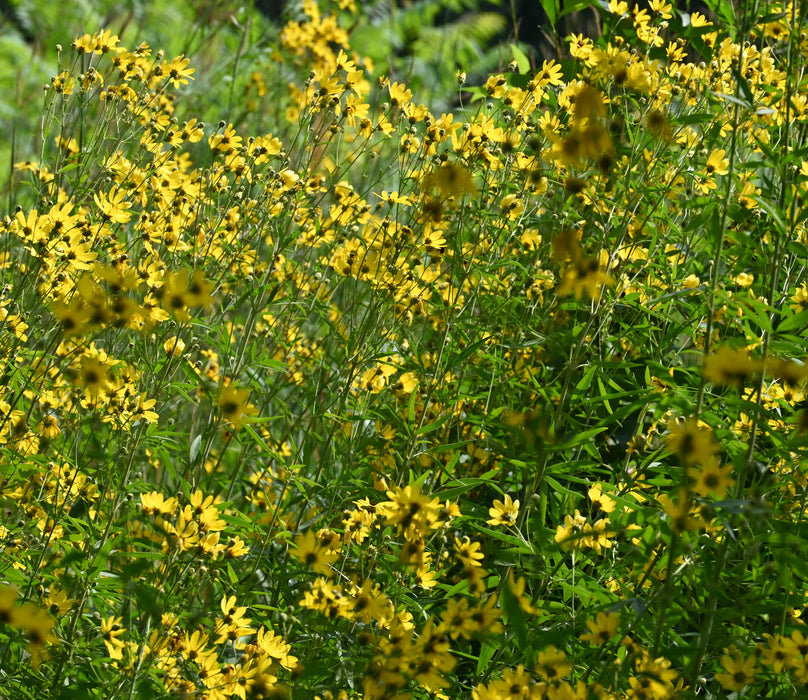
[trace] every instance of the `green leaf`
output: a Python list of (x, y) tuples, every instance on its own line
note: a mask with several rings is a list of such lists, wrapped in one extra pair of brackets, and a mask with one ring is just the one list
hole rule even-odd
[(514, 546), (520, 553), (527, 554), (534, 554), (532, 548), (523, 540), (518, 537), (490, 528), (475, 524), (475, 529), (488, 536)]
[[(500, 602), (505, 615), (508, 630), (513, 630), (516, 644), (518, 650), (527, 656), (532, 654), (532, 649), (528, 643), (528, 638), (526, 620), (526, 614), (521, 608), (517, 599), (514, 595), (509, 582), (506, 580), (500, 591)], [(527, 663), (533, 663), (530, 658)]]
[(195, 437), (191, 443), (189, 450), (189, 463), (192, 467), (195, 464), (201, 448), (202, 438), (201, 434)]
[(528, 58), (516, 44), (511, 44), (511, 49), (514, 60), (516, 62), (519, 73), (524, 74), (530, 72), (530, 62)]
[(477, 674), (481, 675), (485, 673), (498, 647), (488, 643), (484, 642), (481, 647), (477, 665)]
[[(441, 500), (452, 500), (465, 493), (481, 485), (492, 485), (490, 479), (484, 475), (482, 477), (454, 480), (446, 484), (447, 488), (432, 495), (437, 497)], [(495, 472), (488, 472), (493, 476)]]
[(569, 2), (564, 2), (561, 10), (558, 15), (559, 18), (572, 13), (581, 11), (600, 4), (592, 0), (572, 0)]
[(555, 26), (559, 16), (559, 0), (540, 0), (540, 3), (545, 12), (554, 31), (555, 30)]

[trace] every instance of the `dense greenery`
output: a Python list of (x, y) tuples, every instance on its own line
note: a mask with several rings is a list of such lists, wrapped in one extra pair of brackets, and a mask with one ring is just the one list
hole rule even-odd
[[(556, 36), (557, 59), (546, 60), (519, 42), (496, 43), (502, 20), (473, 3), (288, 2), (282, 23), (229, 3), (42, 4), (7, 26), (0, 43), (7, 142), (0, 306), (0, 698), (310, 698), (538, 700), (800, 697), (808, 684), (806, 497), (808, 493), (806, 194), (808, 179), (808, 37), (805, 4), (714, 3), (711, 16), (677, 11), (664, 0), (640, 9), (621, 0), (566, 8), (598, 15), (598, 35)], [(439, 34), (430, 23), (438, 6), (455, 12)], [(543, 4), (555, 28), (562, 8)]]

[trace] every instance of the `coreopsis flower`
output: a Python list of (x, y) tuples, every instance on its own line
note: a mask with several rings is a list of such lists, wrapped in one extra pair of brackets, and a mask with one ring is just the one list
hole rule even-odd
[(328, 575), (331, 570), (331, 565), (339, 558), (337, 553), (329, 552), (327, 547), (322, 546), (316, 536), (313, 530), (310, 529), (305, 533), (298, 536), (295, 540), (295, 547), (290, 553), (305, 564), (309, 566), (317, 573)]
[(163, 66), (163, 74), (168, 76), (169, 80), (176, 89), (183, 85), (188, 84), (189, 79), (193, 80), (192, 74), (195, 72), (195, 68), (189, 68), (190, 59), (182, 54), (174, 58), (167, 64)]
[(157, 404), (156, 399), (147, 399), (145, 394), (140, 394), (135, 400), (134, 405), (131, 410), (133, 420), (142, 420), (148, 423), (156, 423), (159, 418), (158, 413), (152, 409)]
[(536, 88), (544, 88), (551, 85), (560, 86), (564, 85), (562, 66), (553, 60), (548, 61), (544, 60), (540, 71), (534, 76), (533, 80)]
[(590, 620), (586, 620), (586, 625), (590, 631), (579, 636), (580, 639), (594, 645), (600, 645), (604, 644), (608, 641), (616, 634), (617, 628), (620, 622), (620, 617), (615, 613), (604, 614), (603, 612), (599, 612), (594, 621)]
[(583, 547), (583, 533), (586, 520), (576, 508), (574, 515), (567, 514), (563, 525), (558, 525), (554, 539), (564, 549), (573, 549), (578, 550)]
[(250, 390), (237, 388), (231, 383), (224, 387), (220, 395), (217, 400), (217, 404), (221, 410), (223, 419), (233, 426), (234, 429), (239, 430), (243, 425), (251, 420), (251, 416), (257, 414), (257, 408), (248, 401)]
[(592, 52), (593, 46), (593, 40), (580, 34), (574, 34), (567, 38), (570, 42), (570, 52), (573, 57), (577, 59), (586, 60)]
[(673, 5), (666, 0), (651, 0), (650, 7), (651, 12), (658, 15), (663, 19), (669, 19), (672, 17)]
[(598, 483), (588, 490), (588, 496), (594, 513), (600, 510), (606, 513), (610, 513), (614, 511), (616, 502), (610, 497), (602, 492), (602, 485)]
[(183, 511), (178, 514), (175, 525), (164, 521), (162, 525), (166, 533), (166, 537), (163, 543), (163, 548), (164, 552), (176, 550), (181, 551), (187, 551), (196, 546), (199, 542), (200, 537), (198, 524), (186, 516)]
[(688, 466), (705, 463), (716, 455), (720, 447), (710, 426), (703, 422), (691, 418), (685, 421), (672, 425), (668, 437), (668, 444), (684, 463)]
[(480, 542), (471, 540), (466, 535), (462, 539), (455, 536), (454, 545), (455, 554), (458, 559), (464, 566), (471, 567), (481, 567), (484, 556), (482, 551)]
[(558, 296), (567, 296), (572, 293), (577, 299), (586, 296), (592, 299), (598, 299), (604, 287), (611, 286), (615, 283), (614, 278), (608, 274), (601, 256), (582, 257), (582, 258), (568, 265), (562, 272), (562, 278), (557, 290)]
[(22, 211), (17, 212), (14, 217), (12, 225), (12, 230), (21, 238), (25, 241), (32, 244), (44, 243), (47, 239), (44, 225), (47, 220), (40, 216), (36, 210), (31, 210), (27, 215)]
[(241, 538), (237, 536), (228, 540), (228, 541), (224, 549), (224, 556), (226, 560), (243, 556), (249, 552), (249, 549), (244, 541), (240, 539)]
[(319, 576), (312, 585), (312, 589), (305, 592), (303, 598), (300, 602), (301, 607), (320, 611), (330, 618), (349, 616), (350, 599), (344, 595), (341, 586), (332, 582), (327, 578)]
[(412, 92), (404, 85), (396, 82), (389, 85), (388, 88), (390, 97), (390, 101), (394, 106), (403, 107), (403, 105), (410, 102), (412, 98)]
[(350, 594), (352, 599), (352, 604), (349, 608), (350, 612), (350, 617), (354, 619), (360, 619), (367, 623), (380, 620), (389, 610), (391, 603), (385, 594), (379, 589), (378, 585), (373, 583), (369, 578), (363, 582), (361, 587), (357, 588)]
[(124, 641), (118, 638), (126, 631), (121, 625), (121, 618), (112, 616), (107, 618), (102, 618), (101, 623), (101, 630), (102, 638), (107, 650), (109, 657), (114, 660), (121, 660), (123, 657), (123, 649), (125, 645)]
[(416, 540), (432, 531), (436, 526), (441, 508), (439, 499), (422, 494), (419, 485), (415, 484), (404, 487), (395, 487), (387, 492), (387, 496), (391, 499), (377, 504), (376, 511), (378, 515), (385, 518), (387, 524), (394, 525), (410, 539)]
[(607, 519), (603, 518), (596, 521), (592, 524), (587, 523), (584, 527), (583, 545), (594, 549), (596, 553), (601, 554), (604, 548), (609, 549), (614, 545), (609, 538), (615, 536), (607, 530), (609, 523)]
[(186, 346), (184, 341), (177, 336), (172, 336), (164, 342), (163, 348), (165, 353), (170, 357), (179, 357), (184, 351)]
[(13, 615), (16, 607), (16, 603), (18, 595), (18, 589), (14, 586), (4, 585), (0, 587), (0, 623), (11, 624), (13, 619)]
[(252, 619), (245, 616), (247, 610), (247, 606), (238, 606), (236, 600), (235, 596), (225, 597), (221, 599), (220, 608), (223, 614), (221, 618), (216, 618), (214, 633), (216, 636), (215, 644), (220, 644), (227, 641), (235, 642), (241, 637), (247, 636), (255, 633), (256, 630), (248, 626)]
[(790, 297), (790, 301), (793, 302), (790, 306), (791, 309), (797, 313), (801, 312), (808, 307), (808, 284), (804, 283), (796, 289), (794, 295)]
[(486, 95), (491, 98), (498, 99), (503, 96), (507, 88), (507, 81), (504, 75), (498, 74), (500, 75), (493, 75), (488, 78), (485, 87)]
[(166, 499), (163, 494), (156, 491), (141, 494), (141, 509), (144, 515), (161, 515), (166, 516), (171, 515), (177, 510), (177, 500), (174, 496)]
[(223, 133), (218, 133), (210, 136), (208, 140), (209, 146), (212, 150), (228, 153), (235, 152), (241, 148), (243, 139), (237, 135), (235, 129), (232, 124), (228, 124)]
[(766, 646), (762, 648), (761, 661), (762, 664), (771, 668), (776, 673), (781, 673), (790, 661), (791, 655), (787, 645), (787, 640), (779, 635), (775, 636), (764, 632), (764, 637), (767, 641)]
[(104, 222), (121, 223), (126, 223), (132, 218), (132, 212), (128, 211), (133, 204), (125, 200), (125, 193), (120, 189), (108, 194), (104, 193), (94, 193), (94, 200), (101, 213), (101, 217)]
[(721, 657), (721, 666), (725, 669), (726, 673), (719, 673), (715, 674), (715, 678), (722, 686), (725, 690), (732, 691), (739, 691), (751, 683), (754, 679), (758, 669), (756, 667), (756, 660), (754, 654), (745, 659), (741, 652), (737, 651), (733, 651), (731, 655), (728, 653)]
[(80, 358), (76, 382), (78, 386), (84, 389), (87, 396), (93, 398), (106, 395), (111, 387), (112, 378), (109, 365), (97, 357), (85, 354)]
[(478, 192), (473, 176), (466, 168), (455, 162), (447, 161), (427, 176), (424, 180), (424, 185), (429, 188), (436, 186), (444, 197), (460, 197), (466, 194), (473, 196)]
[(510, 495), (505, 495), (505, 501), (494, 500), (493, 505), (489, 510), (490, 519), (486, 521), (489, 525), (509, 527), (515, 523), (518, 516), (520, 500), (513, 501)]
[(535, 672), (540, 677), (549, 681), (557, 681), (570, 672), (573, 666), (572, 662), (567, 659), (565, 652), (558, 650), (553, 646), (549, 646), (544, 650), (539, 652)]
[(209, 306), (213, 301), (211, 294), (212, 286), (204, 277), (201, 272), (196, 272), (191, 275), (188, 270), (184, 269), (177, 272), (170, 272), (166, 273), (161, 286), (154, 293), (162, 306), (167, 312), (173, 313), (179, 321), (187, 321), (191, 319), (188, 309), (200, 306)]
[(64, 614), (72, 608), (76, 601), (68, 597), (66, 593), (62, 589), (53, 585), (49, 588), (47, 597), (45, 601), (48, 611), (55, 616)]
[(725, 157), (726, 153), (724, 149), (715, 149), (710, 154), (705, 169), (708, 176), (716, 175), (724, 175), (728, 174), (729, 159)]
[(702, 367), (702, 376), (708, 381), (717, 385), (726, 385), (741, 387), (753, 376), (761, 370), (762, 364), (759, 360), (754, 359), (746, 349), (742, 348), (736, 349), (725, 344), (715, 352), (704, 359)]
[(712, 26), (713, 24), (712, 22), (708, 21), (706, 17), (702, 14), (698, 12), (693, 12), (690, 16), (690, 23), (692, 27), (696, 28)]
[(14, 626), (24, 631), (28, 641), (28, 650), (31, 655), (31, 665), (37, 667), (46, 653), (46, 646), (57, 643), (58, 639), (53, 632), (56, 622), (55, 618), (32, 603), (25, 603), (16, 610), (14, 618)]
[(732, 464), (722, 466), (716, 457), (710, 457), (701, 463), (700, 467), (692, 467), (688, 469), (688, 475), (692, 481), (692, 488), (695, 493), (705, 498), (713, 496), (717, 498), (723, 498), (728, 490), (735, 484), (735, 480), (731, 477), (732, 469)]
[(672, 528), (677, 532), (684, 532), (699, 529), (705, 525), (704, 521), (697, 517), (692, 513), (693, 505), (691, 494), (684, 489), (680, 489), (675, 501), (667, 494), (661, 494), (657, 496), (657, 500), (663, 507), (666, 517), (671, 524)]
[(387, 386), (388, 377), (394, 374), (398, 368), (389, 363), (380, 363), (373, 367), (368, 369), (362, 374), (357, 383), (358, 387), (374, 394), (378, 393)]
[(291, 645), (273, 631), (261, 627), (256, 636), (256, 644), (262, 652), (272, 659), (278, 661), (280, 665), (289, 670), (295, 669), (298, 665), (298, 658), (291, 654)]
[(501, 210), (506, 217), (511, 220), (515, 220), (521, 216), (525, 209), (525, 204), (523, 200), (515, 195), (507, 195), (502, 199), (501, 206)]

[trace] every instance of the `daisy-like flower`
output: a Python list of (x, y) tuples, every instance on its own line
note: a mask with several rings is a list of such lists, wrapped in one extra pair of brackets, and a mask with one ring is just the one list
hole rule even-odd
[(121, 618), (112, 616), (101, 620), (101, 628), (102, 638), (110, 658), (114, 660), (121, 660), (123, 657), (122, 651), (124, 647), (124, 640), (117, 639), (123, 634), (125, 630), (121, 625)]
[(513, 501), (509, 495), (505, 495), (505, 501), (494, 500), (493, 505), (489, 510), (490, 519), (486, 521), (489, 525), (509, 527), (515, 523), (518, 515), (520, 503), (520, 500)]
[(238, 606), (235, 596), (225, 597), (221, 599), (220, 607), (223, 614), (223, 618), (217, 618), (214, 632), (217, 636), (215, 644), (219, 644), (228, 641), (235, 642), (241, 637), (247, 636), (255, 633), (257, 631), (248, 626), (252, 619), (245, 616), (247, 610), (247, 606)]
[(725, 669), (726, 673), (719, 673), (715, 674), (715, 678), (722, 686), (725, 690), (734, 691), (740, 691), (754, 680), (757, 670), (754, 656), (745, 659), (740, 652), (736, 651), (731, 655), (726, 653), (721, 659), (721, 666)]
[(705, 169), (708, 176), (711, 176), (715, 174), (722, 175), (728, 174), (729, 159), (725, 157), (726, 153), (724, 149), (717, 149), (712, 151), (708, 159)]
[(307, 532), (298, 536), (295, 541), (295, 549), (292, 550), (291, 554), (310, 567), (316, 572), (325, 575), (330, 574), (330, 565), (339, 558), (336, 553), (330, 553), (327, 548), (322, 546), (312, 530), (308, 530)]
[(585, 622), (590, 632), (580, 635), (580, 639), (594, 645), (600, 645), (604, 644), (615, 635), (618, 626), (620, 622), (619, 616), (615, 613), (604, 614), (603, 612), (599, 612), (594, 621), (588, 620)]
[(223, 418), (230, 422), (236, 430), (240, 429), (244, 423), (248, 422), (251, 416), (257, 413), (257, 408), (248, 402), (249, 392), (247, 389), (238, 389), (232, 384), (228, 384), (223, 390), (217, 401), (217, 403), (221, 410)]

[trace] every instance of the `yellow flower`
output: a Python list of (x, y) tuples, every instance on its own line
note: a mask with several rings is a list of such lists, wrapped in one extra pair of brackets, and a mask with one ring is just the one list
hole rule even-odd
[(693, 12), (690, 17), (690, 24), (695, 28), (703, 27), (712, 26), (712, 22), (708, 21), (705, 16), (698, 12)]
[(102, 638), (107, 650), (109, 657), (114, 660), (121, 660), (123, 657), (122, 651), (124, 647), (124, 640), (117, 639), (126, 631), (121, 626), (121, 617), (109, 617), (101, 619), (101, 628)]
[(241, 637), (247, 636), (255, 633), (255, 630), (249, 626), (251, 619), (244, 616), (247, 611), (247, 606), (237, 606), (236, 596), (225, 597), (221, 599), (220, 607), (223, 614), (222, 618), (217, 617), (214, 632), (217, 635), (215, 643), (220, 644), (227, 641), (234, 642)]
[(135, 406), (132, 410), (132, 415), (135, 420), (143, 420), (148, 423), (155, 423), (159, 418), (158, 413), (152, 410), (156, 403), (156, 399), (147, 399), (145, 394), (141, 394), (137, 399)]
[(744, 288), (748, 287), (752, 285), (754, 281), (754, 275), (745, 272), (741, 272), (736, 276), (734, 282), (739, 286)]
[(686, 465), (690, 466), (704, 463), (713, 458), (719, 450), (719, 446), (709, 425), (691, 418), (683, 422), (672, 425), (668, 437), (668, 443), (670, 447)]
[(729, 488), (733, 487), (735, 480), (731, 477), (732, 465), (721, 466), (717, 458), (711, 457), (703, 462), (700, 468), (688, 468), (688, 475), (693, 481), (693, 491), (706, 499), (712, 495), (722, 499)]
[(560, 544), (563, 549), (581, 549), (583, 545), (583, 533), (586, 520), (576, 508), (574, 515), (566, 514), (564, 524), (557, 527), (556, 533), (554, 538), (556, 542)]
[(45, 646), (59, 641), (52, 631), (57, 621), (44, 610), (31, 603), (25, 603), (14, 611), (12, 625), (23, 631), (28, 639), (28, 650), (31, 655), (31, 664), (36, 668), (46, 654)]
[(713, 150), (708, 158), (705, 168), (707, 175), (710, 176), (714, 174), (723, 175), (728, 174), (729, 159), (725, 157), (726, 153), (724, 149), (716, 149), (718, 150)]
[(505, 501), (494, 500), (493, 505), (489, 510), (490, 519), (486, 521), (489, 525), (509, 527), (513, 525), (517, 518), (520, 504), (519, 500), (513, 501), (510, 495), (505, 495)]
[(101, 217), (105, 222), (122, 223), (128, 222), (131, 218), (132, 214), (128, 209), (133, 205), (124, 199), (124, 192), (119, 189), (108, 194), (102, 193), (98, 193), (94, 194), (94, 200), (96, 204), (101, 211)]
[(615, 613), (604, 614), (603, 612), (599, 612), (596, 617), (595, 621), (587, 620), (586, 624), (591, 632), (580, 635), (580, 639), (595, 645), (600, 645), (604, 644), (615, 635), (618, 626), (620, 622), (620, 617)]
[(262, 626), (256, 635), (256, 644), (270, 657), (279, 661), (280, 665), (289, 670), (294, 669), (298, 664), (298, 660), (296, 656), (291, 655), (291, 645), (284, 640), (281, 636), (276, 634), (271, 630), (267, 630)]
[(230, 423), (237, 430), (241, 428), (245, 423), (250, 421), (250, 417), (257, 413), (257, 408), (248, 402), (249, 390), (245, 389), (238, 389), (231, 383), (224, 387), (221, 394), (217, 400), (217, 404), (220, 408), (222, 412), (222, 417)]
[(171, 357), (179, 357), (184, 351), (186, 346), (183, 340), (177, 336), (172, 336), (166, 340), (163, 346), (164, 352)]
[(561, 66), (553, 60), (547, 61), (543, 61), (541, 71), (534, 76), (535, 89), (546, 87), (550, 85), (560, 86), (564, 84), (563, 77), (563, 72)]
[(567, 658), (565, 652), (557, 650), (554, 646), (550, 646), (545, 650), (539, 652), (537, 664), (535, 668), (535, 673), (540, 677), (549, 681), (557, 681), (570, 672), (573, 665)]
[(501, 209), (503, 213), (508, 219), (513, 220), (519, 218), (525, 209), (524, 201), (515, 195), (511, 194), (504, 197), (501, 203)]
[(438, 187), (444, 197), (459, 196), (466, 194), (473, 196), (477, 193), (477, 188), (471, 173), (462, 166), (454, 162), (446, 162), (435, 170), (425, 178), (424, 183), (427, 188)]
[(481, 547), (480, 543), (476, 541), (471, 541), (466, 535), (461, 539), (455, 536), (454, 547), (455, 553), (463, 565), (470, 567), (480, 567), (484, 554), (480, 551)]
[(592, 505), (593, 511), (601, 510), (605, 513), (611, 513), (615, 508), (615, 501), (610, 497), (602, 493), (602, 485), (598, 483), (588, 490), (588, 496)]
[(330, 553), (327, 548), (321, 545), (312, 529), (303, 534), (299, 535), (295, 540), (295, 548), (290, 553), (305, 564), (309, 566), (317, 573), (328, 575), (331, 570), (331, 564), (338, 559), (337, 553)]
[(208, 306), (214, 301), (210, 293), (212, 285), (205, 280), (201, 272), (195, 272), (191, 277), (188, 270), (184, 269), (179, 271), (166, 273), (163, 283), (155, 292), (155, 296), (159, 299), (163, 309), (174, 314), (178, 320), (183, 321), (191, 320), (187, 309), (198, 306)]
[(0, 623), (12, 624), (18, 592), (17, 587), (6, 585), (0, 586)]
[(401, 107), (412, 99), (412, 92), (404, 85), (396, 82), (389, 85), (390, 102), (395, 106)]
[(526, 581), (524, 577), (515, 578), (512, 570), (510, 571), (508, 584), (512, 594), (516, 599), (519, 606), (525, 613), (532, 615), (538, 614), (539, 610), (532, 605), (532, 603), (525, 593), (526, 585)]
[(748, 351), (742, 348), (736, 349), (724, 345), (717, 351), (704, 359), (702, 370), (703, 377), (708, 381), (717, 385), (727, 385), (739, 387), (760, 371), (762, 362), (751, 357)]
[(725, 654), (721, 659), (721, 664), (727, 673), (716, 673), (715, 677), (725, 690), (734, 691), (740, 691), (754, 680), (757, 670), (754, 656), (744, 659), (743, 655), (738, 651), (734, 651), (733, 655)]
[(194, 79), (190, 76), (195, 72), (195, 68), (187, 68), (191, 60), (182, 54), (172, 59), (171, 62), (163, 67), (163, 72), (169, 79), (175, 88), (179, 88), (181, 84), (188, 84), (188, 79)]
[(667, 0), (651, 0), (650, 7), (651, 12), (659, 15), (664, 19), (670, 19), (672, 16), (672, 11), (673, 7), (671, 3), (667, 2)]
[(556, 290), (559, 297), (567, 296), (572, 293), (577, 299), (585, 295), (592, 299), (597, 299), (600, 295), (603, 288), (614, 284), (614, 278), (605, 271), (602, 255), (597, 257), (593, 256), (581, 258), (563, 269), (561, 282)]

